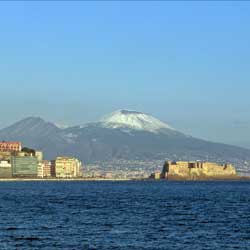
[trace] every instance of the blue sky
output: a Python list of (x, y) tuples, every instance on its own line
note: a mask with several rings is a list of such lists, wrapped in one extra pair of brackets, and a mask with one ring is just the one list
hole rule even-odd
[(248, 135), (250, 130), (250, 27), (250, 2), (105, 2), (0, 2), (0, 80), (1, 88), (0, 109), (1, 115), (0, 128), (27, 116), (40, 116), (47, 120), (63, 124), (78, 124), (97, 120), (105, 114), (121, 108), (126, 108), (149, 113), (186, 133), (206, 139), (250, 147), (250, 139)]

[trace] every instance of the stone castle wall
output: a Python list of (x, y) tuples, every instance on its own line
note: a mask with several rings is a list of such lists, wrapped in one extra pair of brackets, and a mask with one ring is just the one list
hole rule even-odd
[(162, 173), (162, 177), (164, 178), (173, 179), (194, 180), (205, 179), (228, 179), (237, 177), (237, 174), (235, 169), (231, 164), (227, 164), (221, 165), (215, 163), (209, 162), (183, 162), (179, 161), (181, 162), (171, 162), (165, 163)]

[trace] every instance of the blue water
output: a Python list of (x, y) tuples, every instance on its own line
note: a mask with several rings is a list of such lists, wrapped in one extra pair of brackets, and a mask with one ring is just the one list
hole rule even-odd
[(250, 182), (165, 182), (144, 181), (140, 182), (12, 182), (0, 183), (0, 250), (25, 249), (65, 249), (69, 250), (76, 249), (122, 249), (126, 250), (188, 249), (202, 250), (207, 249), (215, 250), (220, 249), (250, 249)]

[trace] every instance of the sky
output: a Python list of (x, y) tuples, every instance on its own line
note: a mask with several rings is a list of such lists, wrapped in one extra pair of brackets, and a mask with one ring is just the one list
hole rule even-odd
[(0, 89), (1, 93), (0, 104), (0, 127), (4, 127), (28, 116), (38, 116), (58, 124), (75, 125), (99, 120), (102, 116), (119, 109), (128, 109), (149, 113), (181, 131), (194, 136), (209, 140), (243, 146), (250, 148), (250, 18), (250, 2), (195, 2), (165, 2), (161, 1), (95, 2), (64, 1), (18, 2), (0, 2)]

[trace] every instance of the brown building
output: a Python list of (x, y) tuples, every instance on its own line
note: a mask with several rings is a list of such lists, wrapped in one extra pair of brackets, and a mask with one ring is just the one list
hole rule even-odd
[(51, 177), (56, 177), (56, 162), (57, 161), (53, 160), (51, 162)]
[(1, 142), (0, 143), (0, 152), (17, 152), (21, 151), (22, 147), (22, 146), (21, 142), (7, 142), (3, 141)]

